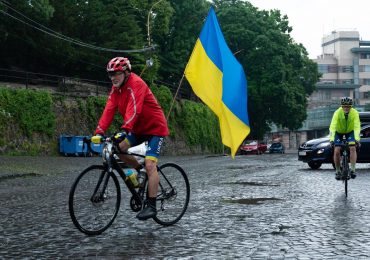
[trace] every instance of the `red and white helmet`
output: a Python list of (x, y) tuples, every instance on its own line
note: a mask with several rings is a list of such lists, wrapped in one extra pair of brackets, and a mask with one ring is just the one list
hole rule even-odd
[(115, 57), (109, 61), (106, 68), (107, 72), (123, 71), (127, 71), (125, 70), (131, 71), (131, 66), (130, 62), (127, 58), (121, 57)]

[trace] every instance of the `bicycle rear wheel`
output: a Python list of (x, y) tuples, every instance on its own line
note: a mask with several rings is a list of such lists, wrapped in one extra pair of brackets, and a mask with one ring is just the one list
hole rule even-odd
[(113, 222), (117, 215), (120, 206), (121, 194), (119, 183), (117, 177), (113, 174), (108, 173), (105, 167), (100, 165), (93, 165), (84, 170), (77, 178), (71, 188), (69, 196), (69, 210), (71, 218), (75, 226), (82, 232), (89, 235), (96, 235), (100, 234), (108, 228)]
[(190, 187), (189, 182), (187, 176), (185, 172), (179, 165), (172, 163), (166, 163), (159, 167), (160, 182), (159, 185), (157, 199), (157, 210), (158, 208), (157, 216), (153, 218), (156, 222), (162, 225), (168, 226), (174, 224), (180, 220), (184, 214), (188, 206), (190, 195)]

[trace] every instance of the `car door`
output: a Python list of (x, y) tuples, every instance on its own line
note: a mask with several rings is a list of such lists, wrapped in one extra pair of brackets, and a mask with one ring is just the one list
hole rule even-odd
[(370, 162), (370, 125), (367, 125), (362, 129), (360, 133), (361, 139), (360, 144), (361, 142), (361, 147), (359, 152), (358, 155), (358, 161), (369, 162)]

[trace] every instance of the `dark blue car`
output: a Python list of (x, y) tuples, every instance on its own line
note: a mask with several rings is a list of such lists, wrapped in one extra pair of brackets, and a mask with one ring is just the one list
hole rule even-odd
[[(309, 167), (313, 169), (319, 169), (323, 163), (329, 163), (333, 164), (333, 153), (328, 136), (325, 137), (304, 142), (299, 148), (298, 151), (298, 160), (302, 161), (308, 164)], [(370, 163), (370, 125), (364, 125), (361, 129), (360, 135), (361, 139), (360, 141), (361, 145), (359, 152), (357, 154), (357, 163)]]
[(280, 142), (275, 142), (274, 144), (273, 142), (269, 148), (269, 153), (283, 153), (281, 154), (285, 153), (285, 149), (284, 145)]

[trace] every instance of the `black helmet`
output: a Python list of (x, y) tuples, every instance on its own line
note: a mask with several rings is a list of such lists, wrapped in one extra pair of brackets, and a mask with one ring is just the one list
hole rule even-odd
[(351, 106), (353, 105), (353, 101), (351, 97), (342, 97), (341, 102), (342, 107), (344, 105)]

